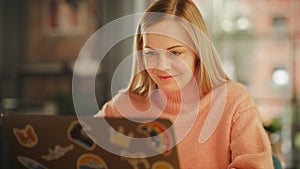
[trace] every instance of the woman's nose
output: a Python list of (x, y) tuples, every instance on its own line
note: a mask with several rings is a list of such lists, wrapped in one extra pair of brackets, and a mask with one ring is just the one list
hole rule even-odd
[(163, 70), (167, 70), (171, 69), (171, 60), (168, 55), (168, 52), (161, 52), (158, 58), (157, 63), (157, 69)]

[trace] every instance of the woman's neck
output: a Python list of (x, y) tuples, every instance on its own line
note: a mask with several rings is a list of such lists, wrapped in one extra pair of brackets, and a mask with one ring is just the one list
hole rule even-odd
[(181, 89), (176, 91), (168, 91), (170, 92), (163, 91), (158, 89), (153, 92), (150, 97), (150, 101), (154, 103), (163, 111), (167, 113), (173, 114), (177, 114), (183, 112), (187, 112), (193, 109), (197, 106), (198, 106), (200, 101), (200, 97), (198, 87), (197, 85), (193, 85), (190, 83)]

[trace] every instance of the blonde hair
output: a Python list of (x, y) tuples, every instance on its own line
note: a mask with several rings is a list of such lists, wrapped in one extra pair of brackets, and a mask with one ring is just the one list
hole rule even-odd
[[(133, 67), (131, 79), (127, 90), (148, 97), (152, 91), (156, 88), (156, 84), (151, 78), (145, 69), (143, 58), (139, 51), (143, 51), (144, 42), (142, 32), (148, 27), (166, 18), (166, 14), (179, 18), (188, 24), (181, 23), (182, 26), (185, 27), (193, 42), (195, 47), (195, 53), (198, 55), (195, 66), (195, 78), (198, 84), (199, 91), (199, 95), (203, 96), (210, 91), (214, 87), (230, 81), (223, 69), (217, 53), (212, 43), (203, 18), (200, 12), (194, 3), (190, 0), (158, 0), (151, 5), (145, 12), (140, 21), (137, 30), (134, 41), (134, 52), (137, 52), (133, 61)], [(154, 11), (156, 15), (153, 15)]]

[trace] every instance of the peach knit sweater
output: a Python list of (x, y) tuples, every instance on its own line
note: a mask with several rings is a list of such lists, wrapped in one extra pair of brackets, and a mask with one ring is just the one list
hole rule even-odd
[[(182, 169), (229, 169), (233, 168), (240, 169), (273, 169), (270, 143), (264, 130), (262, 124), (258, 111), (250, 95), (242, 85), (230, 82), (216, 88), (202, 98), (200, 100), (196, 118), (190, 131), (178, 145), (178, 152), (180, 163)], [(119, 117), (125, 114), (120, 115), (115, 103), (126, 98), (130, 98), (130, 103), (136, 110), (143, 111), (147, 111), (152, 106), (162, 104), (164, 100), (161, 94), (155, 94), (150, 103), (145, 97), (126, 92), (121, 92), (111, 101), (105, 104), (101, 111), (96, 115), (100, 116)], [(180, 93), (174, 93), (165, 95), (166, 103), (161, 117), (169, 118), (172, 121), (176, 120), (178, 113), (188, 113), (180, 110), (186, 110), (185, 105), (189, 105), (195, 98), (191, 97), (187, 99), (182, 99)], [(121, 105), (123, 111), (129, 110), (126, 115), (135, 116), (146, 116), (143, 112), (139, 114), (135, 114), (131, 109), (126, 109), (129, 103)], [(192, 123), (189, 121), (179, 124), (183, 126)], [(194, 91), (187, 91), (187, 94), (194, 96)]]

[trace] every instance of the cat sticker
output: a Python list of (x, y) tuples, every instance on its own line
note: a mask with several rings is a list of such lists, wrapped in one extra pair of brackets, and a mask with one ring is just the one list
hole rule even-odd
[(24, 129), (20, 129), (14, 128), (13, 131), (14, 135), (16, 136), (17, 140), (22, 146), (30, 148), (34, 147), (38, 142), (38, 137), (33, 127), (29, 124), (27, 125), (26, 125)]

